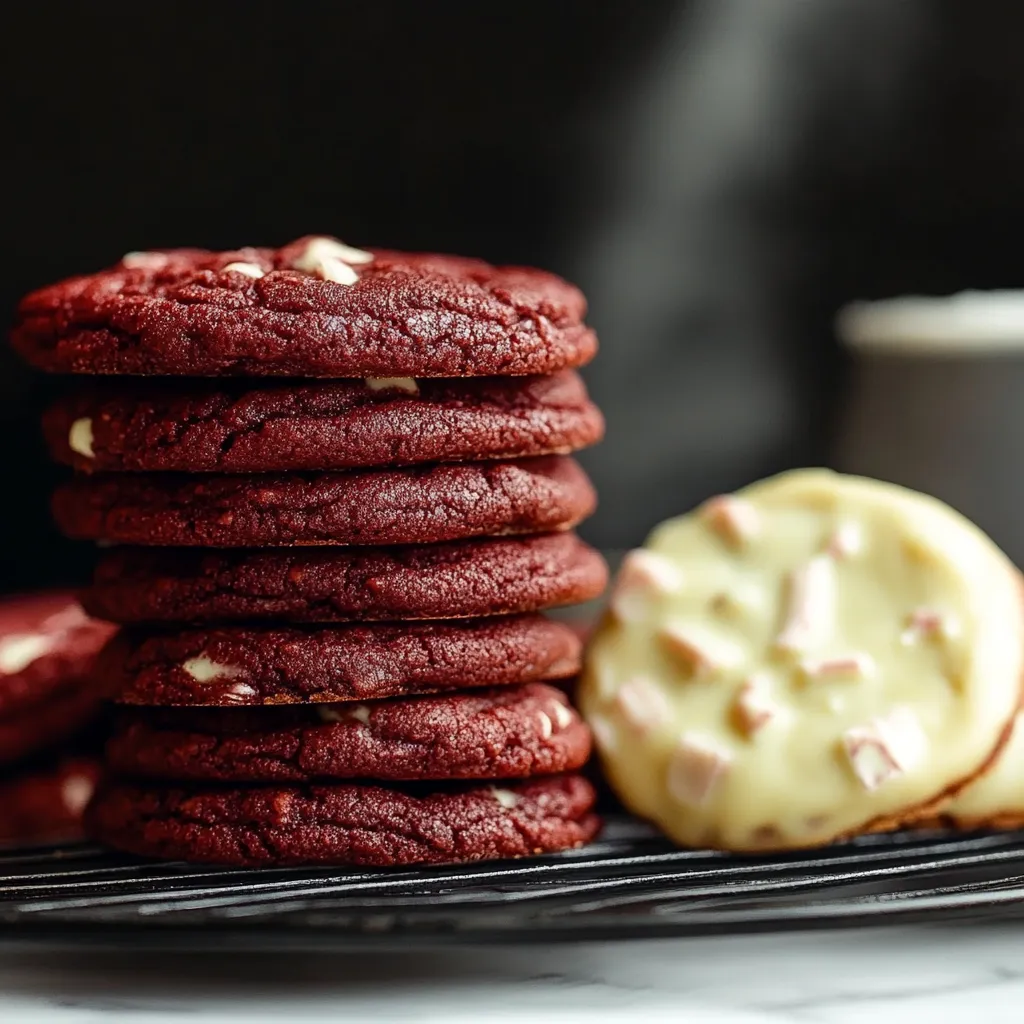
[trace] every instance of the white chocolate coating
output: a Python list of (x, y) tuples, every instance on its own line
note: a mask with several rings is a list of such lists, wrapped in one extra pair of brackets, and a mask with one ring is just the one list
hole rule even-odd
[(1000, 818), (1012, 819), (1015, 828), (1018, 822), (1024, 822), (1024, 712), (1016, 718), (1010, 739), (991, 767), (954, 797), (946, 807), (942, 808), (943, 812), (966, 826), (983, 826)]
[[(626, 805), (684, 845), (741, 850), (814, 846), (925, 807), (975, 774), (990, 758), (1020, 702), (1024, 649), (1024, 618), (1018, 573), (983, 532), (939, 501), (891, 485), (809, 469), (763, 481), (739, 493), (745, 530), (725, 528), (722, 514), (701, 509), (658, 526), (643, 550), (665, 569), (644, 588), (632, 568), (623, 579), (630, 601), (616, 601), (591, 643), (579, 694), (580, 707), (593, 726), (609, 778)], [(670, 577), (678, 586), (657, 585)]]

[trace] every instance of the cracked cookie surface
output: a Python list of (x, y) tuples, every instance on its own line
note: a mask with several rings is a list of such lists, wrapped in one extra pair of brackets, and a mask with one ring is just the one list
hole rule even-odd
[(577, 373), (566, 371), (545, 377), (391, 381), (324, 381), (311, 384), (267, 384), (255, 388), (251, 382), (177, 382), (142, 380), (94, 387), (56, 403), (44, 416), (44, 431), (52, 457), (81, 471), (273, 472), (299, 470), (322, 470), (564, 454), (596, 443), (603, 435), (603, 420)]
[(397, 787), (356, 784), (238, 788), (223, 786), (197, 790), (115, 783), (103, 788), (86, 813), (87, 830), (93, 839), (135, 854), (166, 859), (251, 867), (306, 865), (339, 865), (386, 866), (451, 863), (530, 856), (575, 848), (594, 838), (600, 822), (592, 812), (596, 794), (590, 783), (580, 776), (567, 775), (489, 786), (435, 788), (437, 784)]
[(279, 248), (247, 248), (223, 253), (192, 249), (128, 254), (119, 264), (94, 274), (75, 277), (33, 292), (21, 301), (11, 343), (24, 358), (43, 370), (69, 373), (198, 376), (394, 377), (447, 377), (544, 374), (585, 364), (596, 352), (596, 337), (583, 322), (586, 304), (579, 290), (554, 275), (529, 268), (492, 266), (479, 260), (443, 255), (351, 250), (331, 238), (308, 237)]
[(57, 526), (70, 538), (126, 544), (228, 548), (331, 544), (358, 545), (428, 543), (472, 537), (543, 533), (572, 527), (593, 511), (597, 498), (586, 474), (571, 457), (556, 456), (525, 460), (355, 471), (345, 473), (183, 477), (168, 474), (138, 475), (115, 474), (80, 477), (58, 488), (52, 506)]
[(124, 624), (256, 621), (281, 618), (294, 622), (456, 619), (537, 611), (596, 598), (607, 583), (607, 568), (602, 556), (570, 532), (526, 538), (474, 540), (399, 548), (327, 548), (209, 551), (198, 549), (121, 548), (110, 551), (99, 561), (93, 586), (83, 593), (83, 604), (96, 615)]
[(331, 779), (428, 780), (523, 778), (580, 769), (590, 754), (589, 732), (562, 692), (540, 683), (523, 686), (439, 696), (309, 707), (204, 709), (125, 709), (107, 749), (107, 765), (120, 776), (181, 781), (258, 782), (300, 782)]
[(221, 706), (369, 700), (431, 692), (564, 679), (579, 673), (582, 641), (570, 626), (535, 614), (479, 620), (424, 623), (349, 625), (305, 628), (272, 626), (259, 630), (245, 627), (201, 628), (142, 636), (125, 635), (106, 650), (102, 668), (122, 704), (166, 706), (177, 705)]

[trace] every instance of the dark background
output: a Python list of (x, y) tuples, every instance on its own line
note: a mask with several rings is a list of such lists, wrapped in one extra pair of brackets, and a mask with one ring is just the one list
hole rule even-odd
[[(1020, 60), (1021, 4), (948, 0), (646, 0), (629, 4), (581, 0), (494, 3), (36, 4), (7, 15), (3, 44), (7, 250), (2, 301), (10, 316), (19, 296), (34, 286), (111, 263), (127, 250), (184, 245), (279, 244), (305, 233), (333, 233), (354, 244), (449, 251), (545, 266), (573, 278), (587, 290), (604, 349), (587, 376), (609, 419), (609, 440), (585, 459), (602, 493), (602, 510), (583, 532), (604, 547), (637, 543), (652, 524), (709, 494), (786, 466), (827, 461), (846, 371), (830, 329), (835, 308), (852, 297), (1020, 284), (1024, 205), (1024, 77)], [(59, 541), (48, 524), (47, 491), (60, 472), (46, 465), (36, 426), (40, 406), (60, 382), (35, 377), (0, 352), (0, 459), (6, 471), (0, 506), (0, 588), (84, 579), (92, 552)]]

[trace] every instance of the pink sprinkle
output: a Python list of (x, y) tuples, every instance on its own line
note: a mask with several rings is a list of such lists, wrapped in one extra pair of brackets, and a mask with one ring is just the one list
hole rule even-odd
[(711, 527), (734, 546), (740, 546), (757, 536), (761, 528), (761, 518), (756, 508), (748, 501), (728, 495), (716, 497), (706, 502), (702, 509), (702, 514)]
[(859, 554), (863, 548), (863, 531), (858, 523), (850, 521), (841, 524), (832, 535), (826, 546), (826, 552), (831, 556), (837, 559), (844, 559), (853, 557)]
[(861, 679), (873, 676), (876, 668), (874, 660), (868, 653), (856, 652), (851, 654), (814, 661), (806, 661), (801, 664), (802, 671), (811, 679), (827, 679), (841, 677)]
[(926, 740), (916, 716), (907, 708), (897, 708), (883, 718), (876, 719), (867, 725), (851, 728), (843, 736), (844, 747), (855, 774), (866, 790), (873, 791), (888, 781), (904, 774), (918, 762), (925, 747)]
[(835, 612), (835, 571), (833, 561), (825, 556), (815, 556), (804, 566), (790, 574), (786, 615), (783, 627), (776, 640), (777, 646), (785, 650), (796, 651), (802, 650), (813, 640), (831, 626)]
[(621, 622), (636, 621), (643, 613), (650, 595), (663, 596), (679, 591), (682, 581), (681, 574), (667, 558), (639, 548), (626, 556), (619, 572), (611, 601), (612, 611)]
[(714, 789), (731, 765), (732, 755), (712, 740), (704, 737), (690, 734), (682, 737), (671, 757), (668, 768), (667, 787), (670, 796), (679, 803), (694, 806), (700, 806), (707, 802)]
[(921, 607), (916, 609), (910, 614), (907, 627), (901, 636), (901, 642), (906, 645), (910, 645), (924, 638), (948, 637), (954, 634), (957, 628), (953, 618), (936, 610), (925, 607)]
[(727, 640), (709, 635), (703, 636), (688, 628), (677, 625), (670, 625), (658, 630), (657, 639), (671, 655), (683, 662), (695, 677), (707, 677), (733, 666), (739, 659), (740, 655)]
[(738, 693), (734, 706), (734, 714), (737, 723), (746, 736), (751, 736), (770, 722), (777, 712), (777, 706), (766, 693), (767, 681), (760, 677), (752, 677), (743, 684)]
[(616, 695), (616, 705), (625, 719), (633, 728), (642, 733), (648, 732), (671, 718), (671, 708), (667, 699), (662, 691), (655, 683), (645, 676), (637, 676), (624, 683)]

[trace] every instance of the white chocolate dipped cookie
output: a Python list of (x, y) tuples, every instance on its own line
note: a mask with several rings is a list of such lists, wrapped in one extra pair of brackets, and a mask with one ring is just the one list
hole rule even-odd
[(1003, 741), (1019, 705), (1024, 664), (1024, 618), (1018, 572), (978, 528), (937, 500), (880, 482), (806, 469), (777, 476), (658, 526), (643, 548), (628, 555), (616, 583), (608, 615), (592, 640), (577, 699), (595, 734), (609, 780), (626, 806), (684, 845), (744, 851), (809, 847), (878, 827), (894, 827), (931, 808), (986, 767)]
[(962, 828), (1024, 828), (1024, 713), (1019, 713), (1009, 740), (991, 767), (961, 790), (942, 810), (944, 816)]

